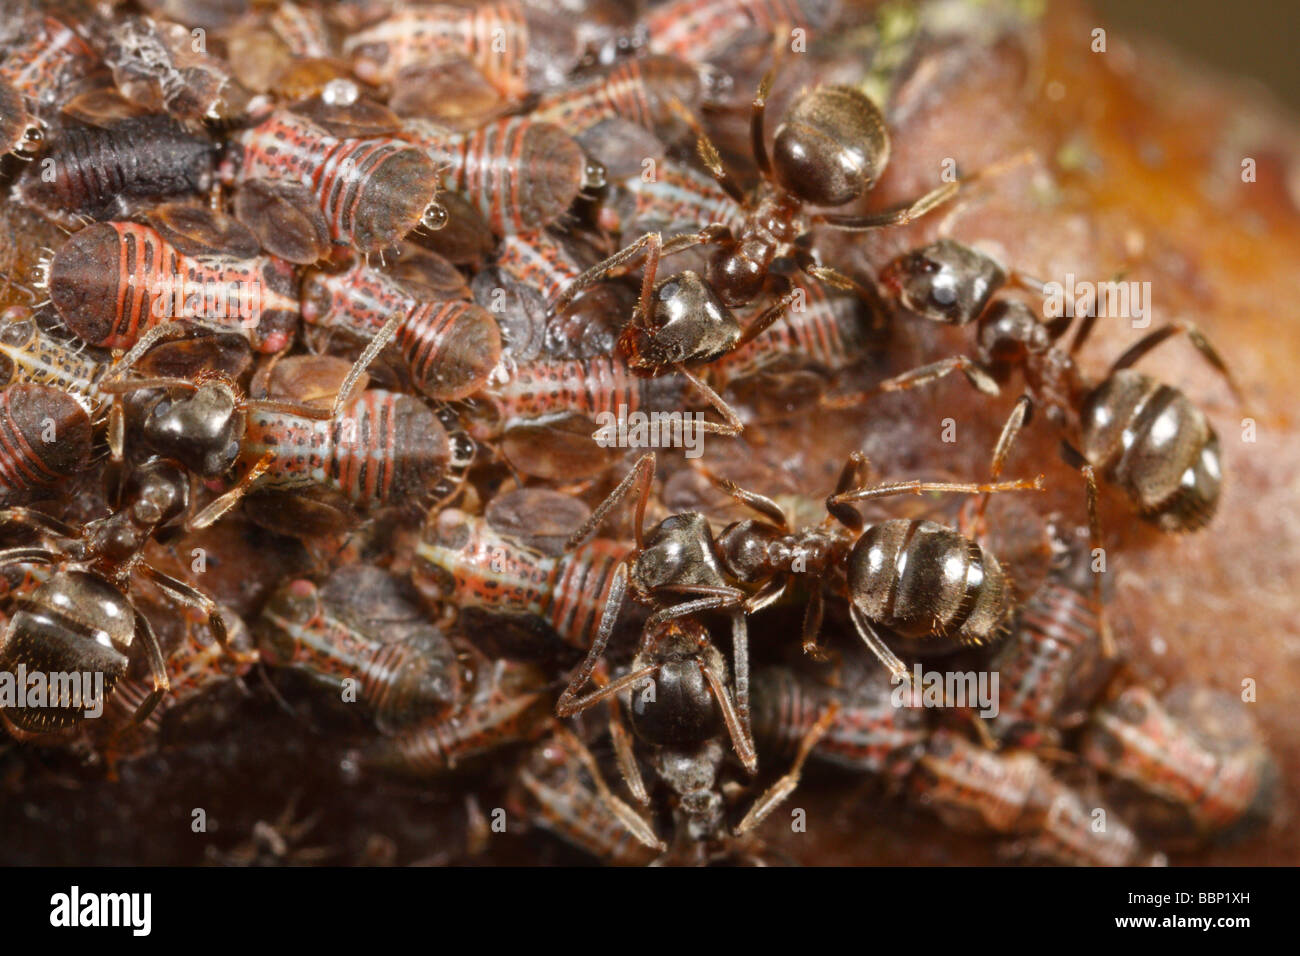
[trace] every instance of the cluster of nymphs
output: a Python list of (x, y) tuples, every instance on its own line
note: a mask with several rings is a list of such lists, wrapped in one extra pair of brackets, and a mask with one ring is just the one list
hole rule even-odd
[[(266, 694), (286, 685), (366, 712), (366, 737), (348, 741), (349, 773), (425, 775), (452, 789), (463, 767), (491, 765), (511, 814), (605, 862), (762, 862), (784, 852), (758, 826), (795, 791), (807, 761), (823, 760), (878, 780), (881, 794), (1043, 862), (1128, 865), (1240, 834), (1269, 815), (1273, 773), (1268, 751), (1233, 701), (1191, 686), (1158, 697), (1121, 662), (1091, 563), (1102, 543), (1097, 487), (1108, 482), (1131, 499), (1134, 513), (1172, 533), (1205, 525), (1219, 498), (1220, 446), (1206, 416), (1182, 393), (1131, 367), (1155, 346), (1181, 332), (1227, 377), (1218, 352), (1188, 323), (1157, 327), (1091, 381), (1074, 362), (1095, 321), (1042, 318), (1043, 284), (963, 243), (941, 238), (877, 270), (823, 264), (826, 237), (904, 226), (950, 204), (989, 168), (880, 211), (863, 212), (891, 154), (889, 127), (863, 72), (885, 32), (838, 0), (502, 0), (495, 2), (148, 0), (131, 5), (12, 1), (0, 17), (0, 136), (10, 241), (0, 332), (0, 722), (24, 747), (71, 746), (110, 770), (158, 749), (166, 712), (260, 669)], [(956, 370), (986, 394), (1014, 381), (1024, 391), (977, 481), (877, 480), (852, 446), (836, 451), (837, 483), (813, 512), (689, 460), (706, 434), (719, 460), (774, 419), (867, 410), (875, 394), (924, 386)], [(1036, 405), (1082, 476), (1075, 520), (1042, 521), (1044, 584), (1022, 595), (989, 544), (989, 496), (1042, 491), (1042, 476), (1004, 478), (1002, 469)], [(971, 328), (969, 353), (882, 378), (883, 327), (924, 320)], [(999, 680), (982, 706), (928, 686), (922, 672), (956, 649)], [(893, 495), (972, 495), (957, 524), (859, 511)], [(924, 21), (875, 63), (915, 67), (927, 48)], [(242, 552), (228, 528), (252, 528), (306, 561)], [(696, 478), (696, 510), (656, 486)], [(803, 616), (800, 640), (772, 640), (791, 609)]]

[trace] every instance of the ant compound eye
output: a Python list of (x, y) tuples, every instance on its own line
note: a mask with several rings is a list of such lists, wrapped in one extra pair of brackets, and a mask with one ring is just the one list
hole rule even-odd
[(930, 298), (935, 305), (942, 307), (947, 307), (952, 305), (958, 300), (958, 291), (955, 279), (951, 274), (939, 273), (935, 278), (930, 291)]

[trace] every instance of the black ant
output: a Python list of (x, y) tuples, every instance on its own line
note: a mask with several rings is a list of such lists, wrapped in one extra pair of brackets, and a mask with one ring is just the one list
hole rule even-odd
[[(1016, 606), (1011, 583), (996, 557), (961, 532), (929, 520), (892, 519), (869, 526), (851, 504), (897, 494), (943, 492), (987, 495), (1012, 490), (1042, 490), (1042, 478), (985, 483), (903, 481), (854, 488), (865, 459), (858, 453), (851, 454), (826, 505), (830, 519), (818, 527), (795, 529), (778, 503), (721, 479), (719, 485), (760, 516), (731, 523), (716, 537), (702, 513), (673, 514), (645, 533), (645, 513), (657, 459), (652, 451), (644, 456), (567, 542), (572, 549), (586, 541), (622, 499), (636, 488), (635, 548), (614, 571), (598, 631), (585, 659), (558, 700), (557, 715), (570, 716), (591, 698), (577, 699), (610, 639), (629, 588), (635, 600), (654, 609), (646, 624), (651, 631), (670, 621), (710, 611), (727, 611), (732, 619), (735, 700), (740, 733), (733, 733), (738, 754), (749, 767), (754, 748), (750, 726), (747, 616), (778, 600), (797, 577), (813, 584), (803, 627), (803, 648), (815, 656), (823, 611), (822, 582), (831, 578), (848, 603), (853, 624), (862, 640), (898, 681), (908, 679), (907, 669), (881, 638), (880, 629), (913, 644), (935, 637), (961, 644), (988, 644), (1004, 630)], [(995, 468), (999, 469), (1015, 430), (1010, 422), (998, 446)]]
[[(734, 411), (685, 367), (689, 364), (707, 363), (748, 343), (777, 321), (801, 294), (797, 286), (772, 267), (778, 256), (792, 255), (803, 272), (827, 284), (877, 301), (874, 291), (819, 263), (811, 250), (810, 228), (818, 224), (851, 231), (905, 225), (947, 202), (977, 177), (949, 182), (912, 201), (867, 215), (806, 214), (805, 206), (841, 207), (866, 195), (874, 187), (889, 161), (890, 142), (882, 112), (864, 93), (847, 86), (820, 86), (798, 97), (776, 130), (769, 156), (764, 129), (767, 100), (775, 74), (770, 70), (758, 87), (751, 113), (751, 147), (762, 183), (747, 197), (723, 166), (717, 150), (683, 106), (679, 110), (698, 132), (698, 153), (711, 174), (746, 213), (736, 233), (723, 223), (665, 240), (660, 233), (649, 233), (582, 274), (559, 296), (553, 307), (558, 314), (585, 290), (641, 256), (645, 258), (640, 298), (618, 344), (632, 370), (651, 376), (673, 369), (688, 379), (726, 419), (732, 434), (743, 428)], [(657, 280), (660, 258), (701, 245), (715, 246), (703, 276), (688, 270)], [(767, 293), (777, 298), (742, 329), (733, 311)]]
[[(207, 615), (209, 628), (223, 649), (228, 646), (226, 625), (215, 603), (203, 593), (143, 562), (143, 549), (158, 532), (188, 512), (190, 497), (189, 476), (167, 460), (153, 459), (132, 470), (126, 489), (128, 504), (108, 516), (88, 523), (80, 532), (52, 517), (24, 508), (0, 509), (0, 524), (26, 532), (29, 542), (0, 551), (0, 568), (27, 562), (54, 566), (57, 570), (28, 597), (21, 598), (0, 643), (0, 671), (14, 673), (21, 666), (51, 674), (84, 671), (103, 674), (105, 695), (127, 672), (130, 648), (137, 640), (145, 647), (154, 687), (138, 706), (133, 719), (138, 724), (148, 717), (170, 686), (160, 645), (147, 617), (134, 606), (130, 598), (132, 575), (138, 571), (176, 602), (199, 608)], [(66, 693), (42, 709), (20, 705), (0, 710), (0, 718), (19, 739), (41, 736), (73, 726), (81, 717), (81, 706)]]
[[(882, 271), (881, 284), (904, 308), (927, 319), (951, 325), (976, 324), (976, 357), (956, 356), (914, 369), (878, 384), (867, 393), (827, 397), (823, 403), (834, 408), (857, 403), (865, 394), (915, 388), (960, 370), (978, 390), (996, 395), (1017, 368), (1023, 372), (1026, 388), (1011, 415), (995, 465), (995, 479), (1008, 443), (1039, 402), (1066, 435), (1061, 448), (1066, 461), (1081, 471), (1086, 481), (1091, 543), (1094, 555), (1101, 551), (1097, 473), (1121, 487), (1141, 517), (1167, 532), (1188, 532), (1205, 526), (1216, 512), (1222, 478), (1219, 438), (1207, 417), (1183, 392), (1131, 368), (1156, 346), (1179, 334), (1186, 334), (1199, 352), (1225, 379), (1237, 401), (1243, 400), (1239, 388), (1219, 352), (1191, 322), (1173, 322), (1152, 330), (1118, 357), (1098, 382), (1086, 381), (1074, 358), (1095, 327), (1096, 310), (1084, 315), (1067, 350), (1058, 344), (1074, 322), (1070, 313), (1043, 321), (1022, 301), (993, 297), (1010, 283), (1043, 294), (1044, 282), (1004, 268), (982, 252), (950, 239), (943, 239), (899, 257)], [(1101, 609), (1100, 576), (1094, 573), (1094, 602)], [(1110, 655), (1113, 643), (1103, 617), (1103, 638)]]
[(727, 685), (727, 665), (703, 626), (691, 617), (675, 617), (646, 627), (629, 672), (566, 708), (568, 713), (578, 713), (606, 699), (612, 703), (610, 731), (621, 773), (636, 801), (646, 807), (652, 804), (629, 733), (622, 722), (616, 701), (625, 691), (632, 734), (650, 750), (650, 762), (657, 779), (668, 788), (673, 823), (671, 846), (660, 840), (650, 822), (607, 790), (594, 759), (579, 742), (575, 750), (594, 782), (602, 801), (633, 836), (646, 846), (665, 853), (660, 861), (702, 864), (745, 857), (752, 831), (797, 788), (805, 760), (833, 723), (838, 707), (833, 702), (803, 735), (793, 767), (757, 797), (738, 823), (729, 823), (734, 788), (724, 782), (726, 750), (722, 743), (724, 728), (749, 775), (758, 769), (748, 728), (742, 725)]

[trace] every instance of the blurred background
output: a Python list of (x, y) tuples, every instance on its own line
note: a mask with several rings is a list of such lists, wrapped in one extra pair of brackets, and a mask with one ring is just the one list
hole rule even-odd
[(1293, 0), (1105, 0), (1091, 0), (1100, 17), (1099, 25), (1132, 36), (1142, 35), (1160, 38), (1187, 56), (1198, 59), (1228, 73), (1255, 79), (1269, 88), (1294, 111), (1300, 112), (1300, 59), (1295, 46), (1300, 33), (1300, 2)]

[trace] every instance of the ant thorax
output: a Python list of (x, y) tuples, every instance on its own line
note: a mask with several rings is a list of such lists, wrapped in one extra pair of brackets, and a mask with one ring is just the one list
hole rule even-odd
[(817, 573), (830, 565), (835, 557), (836, 536), (820, 528), (808, 528), (789, 533), (762, 521), (747, 519), (728, 526), (717, 539), (729, 570), (738, 580), (750, 583), (761, 581), (781, 573), (797, 574)]
[(1025, 366), (1026, 383), (1039, 396), (1047, 418), (1071, 434), (1077, 434), (1080, 426), (1078, 410), (1087, 391), (1076, 363), (1070, 354), (1054, 347), (1036, 355)]
[(762, 188), (755, 206), (741, 224), (734, 242), (722, 245), (710, 256), (707, 270), (709, 284), (714, 287), (727, 305), (734, 308), (753, 302), (762, 292), (772, 265), (778, 254), (806, 230), (806, 223), (800, 213), (802, 207), (797, 198), (784, 191)]
[(802, 529), (790, 536), (783, 542), (782, 557), (787, 559), (782, 561), (782, 569), (796, 574), (817, 573), (835, 564), (837, 559), (837, 551), (842, 552), (847, 550), (847, 536), (832, 533), (820, 528)]

